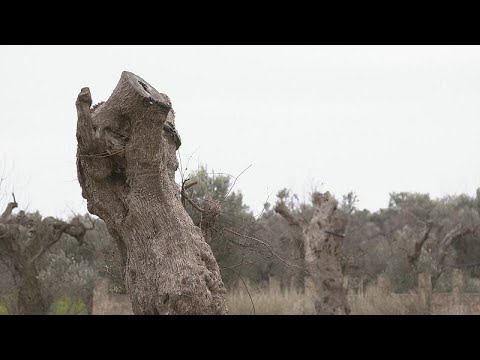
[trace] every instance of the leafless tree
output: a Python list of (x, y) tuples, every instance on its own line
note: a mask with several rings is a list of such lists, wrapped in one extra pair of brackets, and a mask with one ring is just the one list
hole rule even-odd
[(78, 179), (82, 188), (82, 196), (86, 199), (89, 212), (102, 218), (121, 251), (124, 264), (126, 289), (132, 301), (132, 307), (135, 314), (226, 314), (225, 289), (217, 262), (199, 227), (195, 226), (183, 206), (181, 200), (181, 190), (175, 183), (174, 176), (178, 166), (176, 151), (180, 143), (178, 134), (175, 129), (175, 117), (170, 100), (137, 75), (124, 71), (109, 100), (92, 108), (92, 100), (89, 88), (82, 88), (76, 102), (78, 116), (77, 129), (77, 161)]

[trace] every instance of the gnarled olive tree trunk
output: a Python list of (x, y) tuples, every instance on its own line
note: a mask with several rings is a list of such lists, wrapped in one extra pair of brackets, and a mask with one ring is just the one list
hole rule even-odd
[(174, 180), (174, 175), (177, 168), (176, 150), (181, 142), (174, 125), (174, 115), (169, 98), (158, 92), (143, 79), (129, 72), (123, 72), (119, 82), (107, 101), (91, 108), (92, 102), (89, 89), (83, 87), (76, 102), (78, 116), (77, 131), (77, 169), (83, 197), (87, 200), (89, 212), (97, 215), (104, 220), (110, 233), (116, 241), (124, 258), (126, 288), (132, 301), (132, 307), (135, 314), (226, 314), (225, 289), (217, 263), (199, 228), (195, 226), (180, 201), (180, 192)]
[(346, 226), (346, 222), (344, 218), (338, 215), (336, 211), (338, 202), (329, 192), (323, 194), (317, 192), (312, 195), (312, 201), (314, 209), (312, 219), (306, 223), (292, 214), (283, 202), (278, 203), (274, 209), (292, 225), (300, 226), (303, 233), (305, 264), (314, 286), (314, 295), (315, 307), (318, 314), (346, 315), (350, 313), (345, 290), (343, 286), (343, 275), (339, 255), (339, 240), (343, 238)]
[(17, 308), (18, 314), (29, 315), (42, 315), (46, 314), (47, 310), (40, 288), (40, 283), (38, 279), (38, 272), (34, 264), (25, 263), (20, 265), (17, 269), (19, 281), (18, 282)]
[(63, 234), (67, 234), (82, 242), (85, 234), (88, 229), (78, 218), (74, 218), (68, 223), (52, 217), (48, 217), (41, 220), (31, 216), (22, 211), (15, 215), (11, 213), (18, 205), (15, 200), (8, 204), (6, 209), (0, 217), (0, 249), (3, 255), (9, 257), (16, 273), (18, 291), (16, 309), (18, 314), (29, 315), (40, 315), (46, 313), (47, 307), (42, 295), (36, 262), (42, 255), (62, 238)]

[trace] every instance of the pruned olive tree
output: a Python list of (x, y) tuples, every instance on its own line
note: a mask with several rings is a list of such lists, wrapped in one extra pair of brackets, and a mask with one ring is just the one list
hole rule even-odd
[(14, 197), (14, 201), (9, 203), (0, 217), (0, 255), (8, 258), (14, 269), (17, 289), (17, 304), (15, 308), (17, 314), (35, 315), (46, 314), (47, 306), (41, 291), (41, 286), (39, 277), (38, 260), (55, 244), (60, 241), (65, 234), (73, 237), (81, 243), (85, 234), (91, 227), (85, 224), (77, 216), (68, 222), (51, 217), (42, 218), (33, 214), (28, 214), (21, 210), (17, 215), (12, 213), (18, 205)]
[(318, 314), (335, 315), (346, 315), (350, 313), (345, 289), (343, 287), (343, 276), (339, 253), (339, 242), (344, 236), (346, 225), (345, 217), (337, 213), (338, 201), (328, 192), (324, 193), (314, 192), (312, 196), (313, 216), (309, 222), (294, 215), (281, 200), (276, 204), (275, 211), (288, 221), (290, 225), (298, 226), (302, 229), (304, 246), (304, 262), (314, 286), (313, 290), (315, 307)]
[(132, 307), (135, 314), (226, 314), (225, 289), (217, 262), (199, 227), (195, 226), (181, 202), (181, 192), (174, 179), (178, 166), (176, 151), (180, 145), (180, 139), (174, 125), (175, 117), (170, 100), (137, 75), (124, 71), (110, 98), (105, 102), (93, 107), (89, 88), (82, 88), (76, 102), (78, 118), (77, 127), (77, 169), (79, 182), (82, 188), (82, 196), (86, 199), (89, 212), (104, 220), (110, 233), (115, 240), (121, 252), (125, 269), (125, 282), (127, 291), (132, 301)]

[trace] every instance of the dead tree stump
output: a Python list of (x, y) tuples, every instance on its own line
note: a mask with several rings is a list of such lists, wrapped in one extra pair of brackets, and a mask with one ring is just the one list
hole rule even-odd
[(175, 118), (169, 98), (155, 89), (139, 76), (129, 72), (123, 72), (119, 82), (108, 100), (92, 108), (92, 101), (89, 88), (82, 89), (76, 102), (78, 116), (77, 129), (77, 162), (78, 178), (90, 213), (97, 215), (104, 220), (110, 233), (118, 244), (124, 261), (126, 289), (132, 301), (132, 308), (135, 314), (226, 314), (225, 289), (217, 263), (199, 228), (195, 226), (180, 201), (180, 190), (173, 179), (177, 167), (176, 150), (181, 143), (174, 125)]

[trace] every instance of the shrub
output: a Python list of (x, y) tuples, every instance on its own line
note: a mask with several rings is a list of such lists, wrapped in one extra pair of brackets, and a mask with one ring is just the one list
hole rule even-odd
[(68, 297), (62, 297), (55, 301), (52, 305), (50, 311), (50, 315), (88, 315), (87, 307), (84, 303), (79, 300), (75, 300)]

